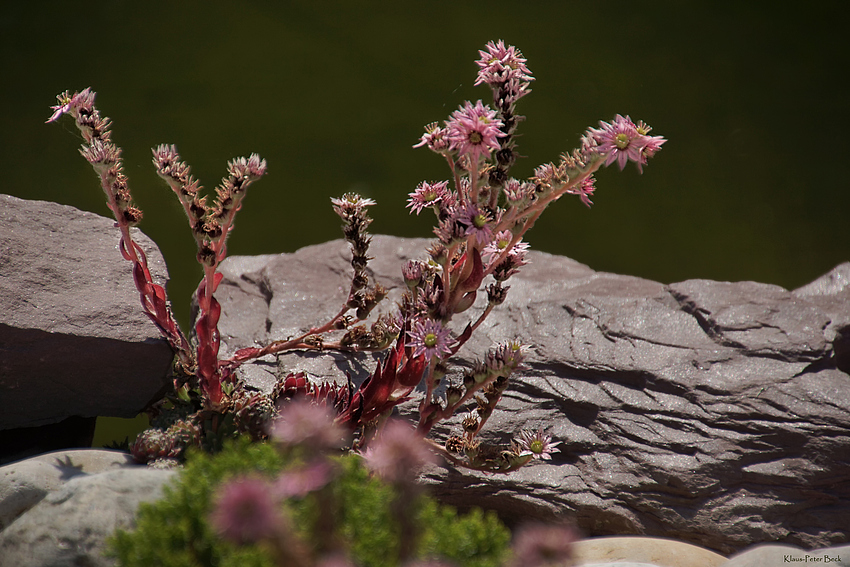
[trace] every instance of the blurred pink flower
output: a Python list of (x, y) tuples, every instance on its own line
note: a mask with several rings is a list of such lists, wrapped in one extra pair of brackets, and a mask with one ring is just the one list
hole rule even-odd
[(210, 518), (212, 526), (222, 537), (237, 543), (252, 543), (276, 537), (284, 524), (283, 518), (278, 510), (276, 501), (270, 497), (272, 491), (269, 482), (255, 478), (243, 478), (229, 481), (221, 487)]
[(437, 456), (429, 450), (423, 439), (414, 428), (400, 420), (389, 420), (377, 438), (369, 446), (364, 455), (367, 467), (389, 482), (403, 482), (413, 480), (417, 470), (425, 464), (437, 464)]
[(534, 523), (523, 526), (516, 531), (512, 545), (514, 556), (513, 564), (517, 567), (537, 567), (570, 565), (573, 554), (573, 546), (578, 537), (576, 532), (572, 527), (561, 525), (550, 525)]
[(305, 398), (300, 398), (284, 404), (280, 409), (280, 416), (272, 424), (270, 430), (271, 437), (285, 445), (306, 447), (312, 450), (320, 451), (330, 449), (336, 449), (344, 446), (348, 435), (345, 429), (335, 423), (336, 414), (332, 409), (324, 405), (318, 405)]
[(329, 461), (319, 458), (301, 467), (283, 472), (274, 483), (274, 493), (281, 498), (302, 497), (325, 486), (331, 480), (333, 469)]

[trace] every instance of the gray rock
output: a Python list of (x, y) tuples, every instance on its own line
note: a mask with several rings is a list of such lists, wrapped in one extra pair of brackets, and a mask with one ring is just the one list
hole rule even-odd
[(107, 450), (64, 450), (45, 454), (0, 467), (0, 531), (37, 504), (51, 492), (59, 489), (70, 479), (80, 475), (88, 475), (133, 465), (134, 461), (130, 455), (123, 452)]
[[(113, 220), (54, 203), (24, 200), (0, 194), (0, 320), (0, 430), (38, 426), (59, 422), (71, 416), (93, 417), (98, 416), (133, 417), (168, 384), (167, 376), (172, 358), (171, 350), (142, 310), (132, 276), (132, 264), (122, 259), (118, 249), (119, 235)], [(134, 237), (146, 252), (154, 280), (163, 286), (168, 278), (165, 263), (154, 243), (137, 229), (133, 229)]]
[(725, 567), (726, 557), (700, 547), (668, 539), (633, 536), (630, 537), (611, 537), (591, 538), (578, 541), (574, 546), (573, 556), (577, 567)]
[[(97, 567), (114, 565), (114, 560), (104, 557), (106, 539), (118, 528), (131, 528), (139, 503), (159, 499), (164, 484), (172, 478), (176, 471), (126, 465), (123, 454), (105, 451), (74, 451), (54, 454), (0, 468), (0, 494), (15, 493), (14, 483), (33, 487), (41, 483), (35, 490), (43, 489), (49, 493), (16, 518), (0, 532), (0, 567), (69, 567), (81, 565)], [(55, 479), (44, 465), (54, 466), (64, 478)], [(15, 469), (11, 475), (3, 474), (9, 468)]]
[[(446, 466), (425, 475), (438, 497), (462, 507), (480, 505), (495, 509), (508, 521), (571, 516), (588, 536), (642, 534), (673, 538), (728, 554), (761, 542), (780, 542), (810, 549), (849, 541), (846, 518), (850, 516), (850, 381), (846, 359), (850, 335), (850, 262), (796, 292), (753, 282), (732, 283), (695, 280), (667, 285), (643, 279), (599, 272), (567, 258), (532, 252), (530, 265), (512, 279), (507, 301), (492, 314), (453, 361), (466, 367), (496, 342), (518, 338), (530, 346), (526, 366), (515, 378), (484, 431), (485, 439), (506, 444), (518, 430), (542, 428), (563, 443), (550, 462), (538, 462), (508, 475), (490, 476)], [(345, 242), (336, 241), (277, 256), (229, 258), (222, 266), (224, 278), (217, 295), (223, 307), (221, 327), (224, 352), (291, 336), (333, 316), (346, 298), (350, 274)], [(268, 389), (278, 374), (302, 369), (321, 379), (350, 376), (361, 381), (376, 365), (372, 356), (345, 357), (331, 353), (293, 353), (243, 366), (243, 376), (260, 389)], [(400, 268), (406, 258), (423, 257), (428, 241), (375, 236), (371, 250), (373, 277), (392, 290), (384, 310), (401, 294)], [(456, 332), (482, 309), (480, 303), (454, 321)], [(444, 438), (458, 423), (456, 418), (433, 432)], [(410, 412), (416, 401), (401, 409)]]

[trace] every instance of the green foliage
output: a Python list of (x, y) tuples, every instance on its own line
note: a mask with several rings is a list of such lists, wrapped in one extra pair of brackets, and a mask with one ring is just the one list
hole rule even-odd
[[(147, 567), (153, 565), (168, 567), (231, 566), (274, 567), (273, 555), (258, 545), (237, 546), (218, 538), (208, 523), (218, 485), (227, 479), (246, 474), (274, 477), (286, 468), (286, 461), (272, 445), (241, 439), (226, 445), (222, 452), (212, 455), (197, 451), (190, 453), (186, 466), (172, 485), (166, 487), (163, 499), (140, 506), (135, 530), (131, 532), (119, 530), (111, 540), (112, 552), (123, 567)], [(391, 505), (396, 496), (393, 488), (370, 476), (357, 456), (347, 455), (336, 459), (340, 474), (323, 493), (332, 502), (338, 535), (345, 543), (355, 564), (365, 567), (395, 567), (400, 533), (393, 520)], [(409, 504), (416, 512), (419, 528), (418, 553), (420, 557), (443, 557), (463, 567), (489, 567), (501, 564), (506, 556), (510, 534), (494, 514), (476, 510), (463, 516), (424, 495)], [(319, 531), (321, 508), (316, 498), (287, 501), (287, 508), (301, 536), (312, 545), (319, 540), (311, 535), (318, 531), (323, 539), (329, 536)]]
[(506, 557), (511, 535), (509, 530), (503, 525), (494, 512), (490, 511), (484, 512), (477, 508), (464, 515), (459, 515), (450, 507), (437, 505), (434, 501), (429, 499), (422, 515), (422, 524), (430, 527), (425, 533), (421, 545), (422, 556), (431, 557), (442, 556), (456, 564), (468, 567), (488, 567), (501, 564)]
[(283, 469), (283, 459), (272, 446), (261, 444), (252, 444), (246, 439), (241, 439), (226, 450), (213, 456), (199, 451), (191, 453), (189, 461), (174, 484), (165, 488), (164, 497), (155, 503), (143, 503), (138, 510), (136, 531), (131, 532), (117, 531), (111, 543), (121, 566), (195, 567), (232, 564), (273, 566), (268, 556), (255, 548), (237, 548), (219, 540), (210, 528), (207, 519), (211, 511), (216, 487), (223, 481), (236, 475), (252, 472), (271, 476)]

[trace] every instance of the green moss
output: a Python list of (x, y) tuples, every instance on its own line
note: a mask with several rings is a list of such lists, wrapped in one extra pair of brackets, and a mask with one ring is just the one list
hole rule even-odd
[[(185, 467), (173, 484), (166, 487), (164, 497), (159, 501), (142, 505), (138, 511), (136, 529), (131, 532), (119, 530), (111, 540), (111, 550), (121, 566), (130, 567), (156, 565), (166, 567), (231, 566), (274, 567), (272, 555), (259, 545), (238, 546), (217, 538), (207, 521), (218, 485), (229, 478), (246, 474), (275, 476), (287, 467), (284, 459), (272, 445), (241, 440), (227, 444), (222, 452), (212, 455), (197, 451), (190, 454)], [(324, 494), (329, 497), (335, 514), (338, 536), (345, 543), (354, 562), (362, 567), (394, 567), (401, 534), (393, 519), (391, 505), (396, 496), (393, 488), (371, 477), (357, 456), (338, 457), (340, 473)], [(461, 566), (488, 567), (501, 564), (506, 554), (510, 534), (494, 514), (478, 510), (460, 516), (452, 508), (438, 505), (433, 499), (423, 496), (410, 503), (419, 527), (418, 553), (419, 557), (443, 557)], [(318, 541), (315, 532), (319, 531), (320, 507), (315, 497), (288, 501), (287, 507), (300, 534), (310, 543)], [(329, 536), (320, 532), (322, 539)]]

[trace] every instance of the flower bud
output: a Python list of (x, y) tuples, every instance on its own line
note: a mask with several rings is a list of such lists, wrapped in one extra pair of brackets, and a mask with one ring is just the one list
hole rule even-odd
[(453, 385), (448, 387), (446, 391), (446, 395), (447, 407), (452, 407), (456, 405), (461, 399), (463, 395), (463, 390), (459, 386)]

